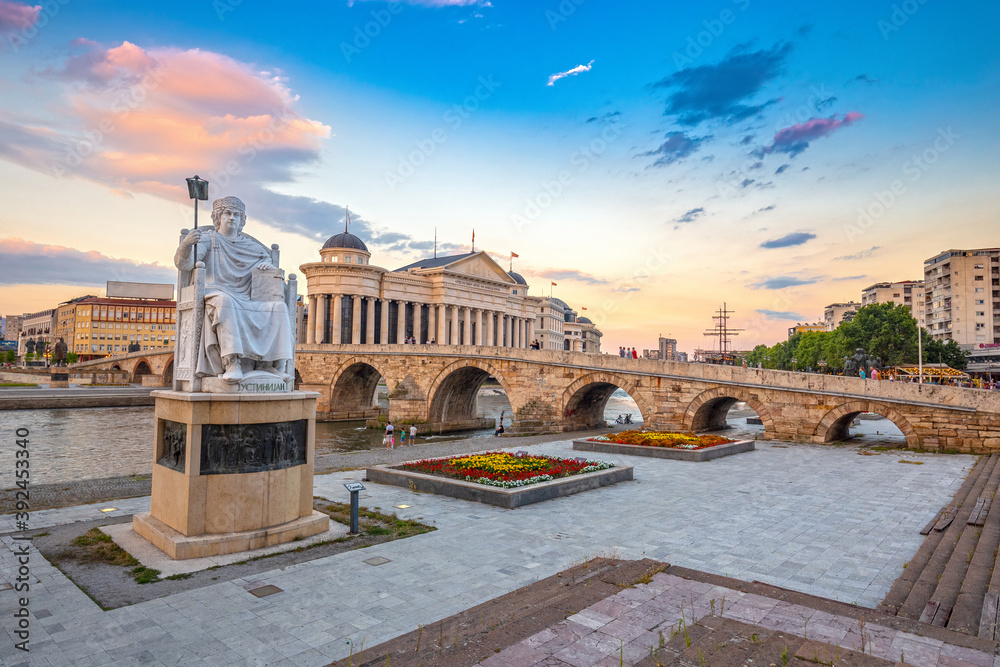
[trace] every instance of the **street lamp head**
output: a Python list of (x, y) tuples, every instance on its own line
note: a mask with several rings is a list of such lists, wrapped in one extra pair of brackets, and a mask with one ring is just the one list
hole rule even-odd
[(189, 198), (197, 200), (208, 200), (208, 186), (209, 182), (200, 178), (197, 174), (192, 178), (188, 178), (186, 179), (188, 187)]

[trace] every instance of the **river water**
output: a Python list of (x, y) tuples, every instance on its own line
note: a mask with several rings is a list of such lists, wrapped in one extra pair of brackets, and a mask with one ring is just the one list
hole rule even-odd
[[(142, 407), (0, 411), (0, 488), (14, 487), (16, 428), (29, 429), (30, 474), (32, 483), (41, 484), (150, 473), (152, 465), (152, 437), (154, 430), (154, 413), (152, 406)], [(363, 422), (317, 422), (316, 451), (318, 455), (383, 447), (381, 431), (364, 428)], [(887, 420), (861, 420), (852, 431), (861, 436), (866, 444), (901, 444), (903, 435)], [(503, 412), (505, 426), (510, 427), (511, 406), (501, 389), (485, 387), (479, 393), (479, 415), (498, 420)], [(610, 397), (605, 410), (605, 419), (612, 424), (619, 415), (630, 414), (640, 428), (643, 420), (636, 404), (626, 392), (619, 390)], [(746, 424), (746, 417), (756, 414), (738, 402), (730, 412), (728, 422), (735, 430), (726, 435), (752, 436), (763, 428)], [(493, 428), (441, 435), (418, 435), (418, 442), (441, 441), (492, 436)], [(384, 397), (380, 402), (385, 407)]]

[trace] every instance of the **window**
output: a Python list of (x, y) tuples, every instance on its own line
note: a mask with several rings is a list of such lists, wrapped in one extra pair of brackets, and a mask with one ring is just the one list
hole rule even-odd
[(978, 287), (976, 288), (975, 289), (975, 293), (982, 293), (984, 292), (984, 288), (980, 288)]
[(974, 269), (983, 269), (985, 265), (981, 264), (975, 264), (974, 267)]
[(982, 281), (984, 280), (984, 276), (980, 275), (976, 275), (974, 278), (975, 281)]
[(351, 263), (351, 257), (349, 256), (345, 256), (344, 260), (346, 264), (347, 263)]
[(976, 311), (976, 316), (979, 317), (983, 317), (985, 316), (985, 312), (983, 311)]
[(975, 303), (977, 304), (975, 305), (984, 305), (985, 301), (982, 299), (976, 299)]

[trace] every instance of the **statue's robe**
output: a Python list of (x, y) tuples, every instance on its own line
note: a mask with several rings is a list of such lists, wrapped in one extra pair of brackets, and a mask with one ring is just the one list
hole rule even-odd
[(288, 310), (284, 301), (251, 301), (251, 288), (254, 268), (263, 263), (270, 263), (271, 259), (269, 250), (253, 237), (240, 233), (233, 239), (227, 238), (208, 228), (197, 246), (197, 258), (206, 265), (205, 317), (195, 374), (201, 377), (219, 376), (224, 373), (222, 358), (232, 355), (257, 361), (280, 362), (291, 359), (293, 354), (293, 342)]

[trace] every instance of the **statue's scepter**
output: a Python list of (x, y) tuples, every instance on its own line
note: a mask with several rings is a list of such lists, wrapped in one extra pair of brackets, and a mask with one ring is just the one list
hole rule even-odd
[[(208, 200), (208, 181), (201, 179), (197, 174), (192, 178), (187, 178), (186, 180), (188, 187), (189, 197), (194, 200), (194, 227), (197, 231), (198, 225), (198, 200)], [(197, 263), (197, 243), (194, 249), (194, 262)]]

